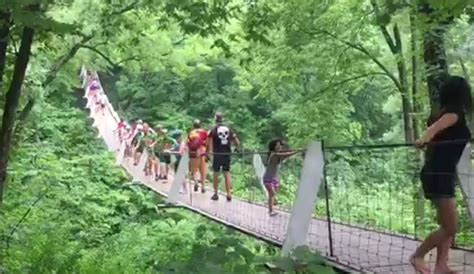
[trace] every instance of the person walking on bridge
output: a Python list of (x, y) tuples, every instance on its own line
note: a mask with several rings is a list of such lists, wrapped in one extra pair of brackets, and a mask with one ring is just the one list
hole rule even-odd
[(455, 194), (455, 187), (457, 178), (456, 168), (464, 149), (472, 137), (466, 121), (465, 114), (471, 114), (472, 108), (470, 86), (464, 78), (457, 76), (450, 76), (442, 83), (440, 91), (440, 111), (431, 117), (428, 122), (428, 126), (422, 138), (415, 143), (419, 147), (427, 147), (425, 158), (425, 162), (420, 175), (424, 192), (426, 198), (431, 200), (436, 208), (439, 228), (430, 234), (416, 250), (410, 258), (410, 262), (418, 273), (431, 273), (423, 258), (433, 249), (437, 248), (434, 273), (457, 273), (448, 267), (448, 259), (449, 251), (458, 228), (458, 218)]
[[(172, 145), (176, 143), (174, 139), (168, 136), (167, 131), (162, 125), (157, 125), (156, 128), (157, 135), (157, 139), (155, 144), (154, 153), (158, 160), (155, 166), (155, 181), (162, 180), (167, 181), (168, 177), (169, 170), (169, 166), (171, 163), (171, 155), (170, 151), (172, 147)], [(161, 167), (163, 163), (163, 169)]]
[(145, 175), (147, 176), (151, 175), (149, 174), (151, 169), (150, 161), (152, 154), (150, 152), (153, 147), (153, 142), (155, 134), (154, 132), (147, 123), (143, 123), (143, 128), (140, 133), (137, 134), (137, 145), (135, 153), (135, 161), (134, 165), (138, 165), (144, 151), (146, 151), (148, 155), (148, 158), (146, 159), (145, 170)]
[(219, 175), (220, 171), (224, 173), (225, 184), (227, 196), (227, 201), (231, 201), (232, 197), (231, 192), (231, 173), (230, 175), (231, 162), (232, 144), (236, 145), (236, 151), (240, 147), (240, 142), (237, 136), (229, 126), (223, 124), (223, 115), (218, 112), (215, 116), (215, 127), (209, 132), (208, 141), (208, 150), (206, 151), (212, 152), (212, 158), (213, 178), (214, 194), (210, 199), (217, 201), (219, 198), (218, 193)]
[[(190, 132), (188, 136), (187, 147), (188, 145), (190, 163), (189, 161), (189, 167), (192, 180), (195, 182), (194, 187), (194, 191), (198, 191), (199, 183), (201, 184), (201, 192), (205, 194), (205, 182), (207, 178), (206, 149), (208, 148), (206, 147), (208, 136), (208, 132), (201, 127), (201, 122), (197, 119), (193, 121), (193, 128)], [(199, 172), (200, 179), (196, 180), (196, 173)]]

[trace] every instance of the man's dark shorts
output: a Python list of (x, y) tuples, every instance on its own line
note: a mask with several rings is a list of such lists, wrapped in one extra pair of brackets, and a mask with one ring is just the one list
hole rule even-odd
[(171, 154), (169, 153), (165, 153), (161, 152), (163, 153), (159, 153), (159, 159), (161, 163), (164, 163), (169, 165), (170, 163), (171, 165)]
[(216, 172), (226, 172), (230, 171), (230, 167), (231, 159), (230, 155), (214, 155), (213, 160), (213, 165), (212, 163), (213, 171)]

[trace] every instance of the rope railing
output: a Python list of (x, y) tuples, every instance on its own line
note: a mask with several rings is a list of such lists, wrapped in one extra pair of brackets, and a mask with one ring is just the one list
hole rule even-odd
[[(421, 166), (420, 151), (414, 148), (414, 144), (398, 143), (337, 146), (323, 146), (325, 166), (323, 171), (324, 183), (320, 190), (307, 235), (307, 241), (311, 248), (321, 253), (331, 260), (361, 271), (402, 273), (406, 271), (408, 253), (414, 250), (418, 242), (435, 223), (431, 211), (424, 216), (416, 216), (415, 212), (419, 191), (418, 175)], [(163, 196), (175, 196), (177, 204), (246, 233), (280, 246), (287, 238), (292, 208), (299, 197), (298, 189), (301, 183), (303, 162), (305, 157), (293, 157), (282, 164), (281, 174), (282, 184), (277, 200), (277, 208), (280, 213), (277, 217), (268, 217), (267, 194), (262, 183), (262, 177), (265, 166), (263, 162), (269, 151), (243, 150), (227, 153), (209, 153), (210, 156), (227, 154), (232, 157), (233, 201), (225, 201), (225, 187), (220, 177), (219, 201), (212, 201), (212, 172), (207, 172), (205, 193), (201, 193), (201, 185), (195, 193), (196, 180), (183, 180), (188, 168), (188, 157), (183, 158), (172, 180), (155, 181), (153, 176), (145, 176), (143, 171), (149, 155), (145, 150), (136, 166), (130, 157), (124, 157), (125, 143), (120, 141), (115, 131), (120, 118), (107, 99), (103, 110), (95, 107), (95, 100), (89, 94), (87, 78), (84, 83), (85, 97), (100, 138), (104, 140), (109, 150), (116, 152), (116, 160), (133, 178)], [(455, 243), (466, 250), (455, 249), (453, 259), (465, 273), (474, 273), (473, 230), (465, 222)], [(470, 164), (457, 172), (464, 180), (463, 189), (468, 202), (473, 201)], [(291, 150), (305, 155), (309, 152), (304, 147)], [(431, 143), (430, 145), (456, 143), (455, 141)], [(473, 209), (463, 206), (464, 213)], [(100, 96), (106, 96), (100, 86)]]

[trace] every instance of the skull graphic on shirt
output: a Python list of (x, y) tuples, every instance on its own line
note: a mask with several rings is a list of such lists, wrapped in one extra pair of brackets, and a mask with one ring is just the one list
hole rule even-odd
[(217, 135), (220, 140), (221, 144), (222, 145), (226, 145), (229, 143), (229, 139), (230, 131), (228, 127), (224, 126), (219, 126), (217, 129)]

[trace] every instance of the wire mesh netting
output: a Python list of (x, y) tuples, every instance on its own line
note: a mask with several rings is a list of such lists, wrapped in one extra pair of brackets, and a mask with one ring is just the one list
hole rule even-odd
[[(327, 194), (326, 202), (318, 204), (315, 213), (317, 217), (327, 219), (329, 210), (332, 238), (332, 251), (326, 246), (326, 254), (335, 256), (343, 263), (364, 270), (379, 272), (408, 272), (413, 271), (406, 262), (419, 243), (416, 239), (423, 239), (438, 226), (434, 210), (429, 201), (424, 199), (419, 176), (422, 163), (422, 156), (419, 150), (407, 147), (394, 147), (381, 148), (365, 148), (335, 149), (327, 148), (326, 153), (326, 171)], [(474, 233), (467, 209), (466, 201), (459, 192), (458, 209), (460, 213), (460, 229), (455, 245), (464, 249), (456, 249), (451, 251), (451, 264), (465, 273), (474, 273), (474, 258), (472, 254), (474, 247)], [(316, 224), (310, 231), (310, 239), (320, 237), (320, 230), (329, 227)], [(430, 253), (429, 260), (432, 264), (435, 257), (435, 253)], [(471, 176), (464, 176), (471, 181)]]

